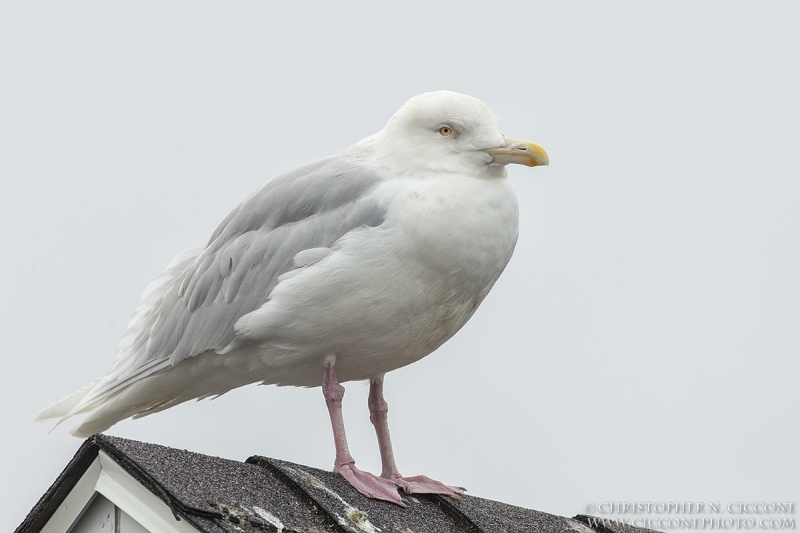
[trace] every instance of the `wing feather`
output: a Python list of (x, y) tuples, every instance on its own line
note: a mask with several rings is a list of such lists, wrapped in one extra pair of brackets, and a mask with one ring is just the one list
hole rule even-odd
[[(371, 192), (386, 178), (379, 171), (349, 162), (339, 157), (333, 157), (299, 167), (267, 183), (235, 208), (222, 222), (203, 249), (195, 247), (176, 257), (165, 272), (148, 287), (126, 333), (120, 342), (114, 367), (75, 405), (71, 405), (66, 416), (87, 411), (126, 386), (170, 365), (210, 350), (224, 353), (245, 342), (237, 337), (233, 326), (239, 318), (265, 304), (282, 274), (320, 260), (333, 245), (348, 232), (361, 227), (382, 225), (386, 207)], [(295, 257), (305, 250), (311, 250), (304, 260), (295, 265)]]

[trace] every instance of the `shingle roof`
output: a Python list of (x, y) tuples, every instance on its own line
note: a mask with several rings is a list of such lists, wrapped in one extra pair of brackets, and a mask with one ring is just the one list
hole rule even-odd
[(176, 516), (209, 533), (278, 531), (281, 523), (285, 532), (340, 532), (362, 533), (373, 531), (412, 533), (486, 532), (587, 533), (642, 533), (651, 531), (628, 526), (622, 529), (589, 526), (589, 517), (566, 518), (467, 495), (459, 500), (433, 495), (414, 497), (405, 496), (410, 505), (404, 509), (392, 504), (367, 498), (356, 491), (338, 474), (284, 461), (257, 456), (239, 462), (166, 447), (103, 435), (96, 435), (85, 441), (71, 462), (18, 528), (17, 533), (38, 532), (102, 449), (126, 471), (167, 504)]

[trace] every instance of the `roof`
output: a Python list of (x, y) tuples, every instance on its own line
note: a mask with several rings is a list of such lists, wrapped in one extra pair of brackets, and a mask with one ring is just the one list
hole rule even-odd
[(375, 531), (413, 533), (429, 532), (602, 533), (642, 533), (650, 530), (615, 524), (589, 527), (591, 517), (581, 515), (567, 518), (467, 495), (459, 500), (435, 495), (405, 496), (410, 505), (405, 509), (392, 504), (367, 498), (356, 491), (338, 474), (280, 460), (257, 456), (241, 462), (104, 435), (95, 435), (85, 441), (69, 464), (17, 529), (17, 533), (39, 532), (55, 513), (98, 457), (107, 457), (167, 506), (176, 519), (184, 521), (201, 532), (218, 533), (276, 531), (359, 533)]

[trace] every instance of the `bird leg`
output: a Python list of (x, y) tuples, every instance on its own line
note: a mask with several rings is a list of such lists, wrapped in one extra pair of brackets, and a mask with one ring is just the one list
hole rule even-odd
[(397, 504), (403, 507), (407, 506), (398, 493), (393, 481), (357, 469), (348, 448), (342, 413), (342, 401), (345, 390), (337, 381), (334, 367), (335, 361), (328, 361), (325, 365), (322, 387), (324, 396), (331, 420), (336, 454), (334, 465), (334, 472), (340, 473), (358, 491), (368, 497)]
[(408, 494), (437, 494), (446, 495), (457, 499), (467, 489), (447, 485), (422, 475), (410, 477), (402, 477), (395, 462), (388, 425), (388, 405), (383, 396), (383, 376), (371, 380), (368, 401), (370, 420), (374, 426), (378, 441), (382, 464), (382, 470), (381, 477), (390, 480)]

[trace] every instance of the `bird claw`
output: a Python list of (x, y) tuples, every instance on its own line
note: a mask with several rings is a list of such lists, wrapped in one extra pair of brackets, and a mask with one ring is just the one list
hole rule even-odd
[(370, 498), (385, 501), (396, 504), (402, 507), (407, 507), (408, 505), (400, 496), (393, 480), (382, 478), (356, 468), (353, 463), (337, 466), (334, 470), (339, 473), (357, 490), (364, 495)]
[(460, 499), (462, 494), (467, 490), (462, 487), (449, 486), (423, 475), (409, 477), (401, 477), (399, 476), (391, 478), (395, 485), (403, 489), (406, 494), (435, 494), (448, 496), (455, 499)]

